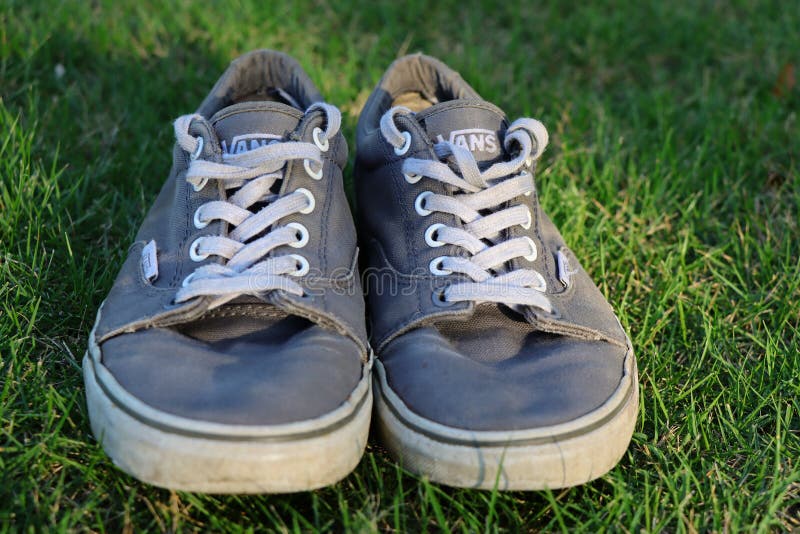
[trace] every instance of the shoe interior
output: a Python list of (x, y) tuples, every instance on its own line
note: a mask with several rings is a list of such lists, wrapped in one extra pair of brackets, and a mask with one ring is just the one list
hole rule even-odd
[(246, 102), (278, 102), (298, 109), (302, 109), (299, 103), (288, 93), (281, 88), (273, 87), (265, 87), (252, 92), (252, 93), (238, 97), (232, 102), (235, 104)]
[(559, 336), (533, 330), (523, 317), (504, 306), (490, 303), (479, 304), (471, 320), (437, 321), (432, 325), (451, 346), (460, 353), (476, 361), (487, 364), (495, 364), (519, 356), (526, 355), (536, 343), (548, 339), (555, 339)]
[(378, 128), (381, 116), (393, 106), (404, 106), (414, 112), (420, 112), (435, 104), (457, 99), (481, 99), (480, 95), (456, 72), (437, 59), (420, 54), (414, 54), (399, 59), (392, 63), (384, 75), (375, 91), (366, 104), (359, 120), (359, 135), (363, 135)]
[(392, 102), (392, 107), (400, 106), (405, 107), (416, 113), (424, 110), (438, 102), (434, 96), (430, 97), (434, 100), (429, 99), (421, 93), (416, 91), (409, 91), (398, 95)]
[(277, 101), (304, 111), (314, 103), (324, 100), (312, 81), (296, 60), (283, 53), (266, 50), (259, 50), (245, 55), (233, 61), (230, 67), (215, 85), (210, 93), (203, 102), (197, 112), (208, 119), (222, 109), (241, 102), (264, 101)]
[(214, 310), (197, 320), (175, 327), (176, 331), (190, 338), (211, 344), (217, 343), (248, 336), (262, 337), (267, 342), (276, 341), (315, 326), (312, 322), (304, 318), (283, 313), (274, 308), (267, 308), (262, 304), (265, 309), (261, 311), (259, 316), (254, 316), (249, 304), (227, 304), (218, 310)]

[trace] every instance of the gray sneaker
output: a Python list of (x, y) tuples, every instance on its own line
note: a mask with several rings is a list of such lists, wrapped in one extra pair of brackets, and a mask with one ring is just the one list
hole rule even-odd
[(163, 487), (202, 492), (290, 492), (321, 487), (341, 479), (357, 465), (365, 447), (371, 413), (370, 361), (364, 321), (363, 295), (357, 270), (355, 229), (342, 185), (342, 169), (347, 159), (347, 146), (340, 130), (340, 111), (325, 103), (309, 78), (292, 58), (276, 52), (258, 50), (234, 61), (195, 113), (176, 120), (172, 172), (142, 226), (113, 287), (99, 311), (83, 364), (89, 412), (94, 433), (117, 466), (141, 480)]
[(638, 407), (637, 367), (630, 342), (611, 308), (540, 207), (533, 178), (536, 163), (549, 139), (541, 122), (525, 118), (509, 123), (501, 110), (484, 100), (455, 72), (431, 57), (415, 55), (399, 59), (390, 67), (367, 102), (359, 120), (356, 171), (360, 239), (367, 256), (365, 275), (372, 345), (377, 355), (375, 386), (377, 429), (388, 448), (405, 466), (436, 481), (455, 486), (509, 489), (559, 488), (583, 483), (603, 475), (619, 461), (631, 439)]

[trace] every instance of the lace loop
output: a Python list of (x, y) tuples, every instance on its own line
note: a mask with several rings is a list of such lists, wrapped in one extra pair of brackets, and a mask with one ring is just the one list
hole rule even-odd
[(325, 148), (319, 147), (322, 151), (327, 151), (328, 141), (341, 129), (341, 113), (335, 107), (323, 102), (316, 102), (307, 108), (306, 114), (319, 110), (325, 114), (326, 118), (326, 126), (321, 136), (315, 131), (313, 136), (315, 141), (327, 147)]
[[(214, 221), (224, 222), (232, 228), (226, 236), (202, 235), (191, 244), (192, 260), (200, 262), (211, 256), (223, 259), (223, 263), (208, 263), (200, 266), (185, 278), (174, 301), (178, 304), (200, 296), (213, 297), (212, 309), (243, 294), (255, 294), (267, 291), (283, 291), (301, 297), (305, 292), (296, 279), (307, 274), (310, 266), (306, 258), (298, 254), (269, 256), (275, 249), (286, 244), (299, 249), (309, 241), (308, 227), (298, 223), (276, 226), (282, 218), (295, 214), (312, 213), (316, 201), (309, 190), (302, 187), (281, 197), (271, 192), (275, 183), (282, 179), (287, 162), (301, 160), (322, 169), (322, 152), (327, 149), (329, 139), (338, 133), (341, 123), (341, 113), (334, 107), (324, 103), (315, 103), (306, 112), (322, 111), (326, 118), (326, 129), (314, 129), (314, 142), (284, 141), (273, 143), (227, 157), (223, 164), (197, 158), (191, 160), (186, 173), (186, 181), (197, 189), (210, 180), (217, 180), (227, 190), (236, 190), (227, 199), (208, 202), (199, 207), (194, 216), (195, 225), (202, 228)], [(176, 139), (181, 148), (191, 154), (202, 149), (201, 141), (189, 133), (192, 120), (206, 120), (198, 115), (187, 115), (177, 119), (174, 124)], [(250, 211), (254, 205), (263, 206), (257, 211)]]
[(406, 138), (396, 125), (395, 122), (395, 116), (401, 114), (406, 114), (411, 115), (412, 113), (410, 109), (400, 106), (396, 106), (391, 109), (381, 117), (380, 124), (380, 128), (385, 140), (399, 150), (406, 142)]

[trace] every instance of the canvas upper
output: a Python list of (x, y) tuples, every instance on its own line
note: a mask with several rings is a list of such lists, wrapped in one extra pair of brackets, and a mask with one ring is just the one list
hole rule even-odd
[(298, 63), (284, 54), (265, 50), (249, 53), (232, 62), (195, 114), (177, 120), (172, 171), (140, 229), (117, 278), (100, 311), (94, 337), (100, 348), (103, 365), (126, 391), (153, 408), (186, 418), (225, 424), (267, 425), (289, 423), (320, 417), (344, 403), (360, 379), (368, 357), (363, 298), (357, 267), (356, 234), (342, 184), (342, 170), (347, 160), (347, 146), (340, 130), (338, 110), (322, 103), (322, 97)]
[(394, 61), (369, 98), (359, 120), (357, 136), (356, 186), (360, 243), (365, 257), (363, 265), (371, 341), (391, 389), (410, 410), (436, 423), (463, 429), (495, 431), (537, 428), (573, 420), (601, 406), (620, 385), (630, 344), (612, 309), (542, 209), (532, 177), (548, 136), (542, 124), (527, 118), (510, 122), (502, 110), (482, 99), (461, 77), (438, 60), (422, 55), (411, 55)]

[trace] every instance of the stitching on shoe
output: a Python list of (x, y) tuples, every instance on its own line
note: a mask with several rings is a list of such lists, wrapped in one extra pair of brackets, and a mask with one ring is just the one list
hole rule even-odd
[[(407, 249), (410, 253), (413, 265), (418, 264), (417, 252), (414, 247), (412, 238), (409, 231), (405, 230), (403, 233), (405, 242)], [(390, 176), (390, 182), (395, 198), (403, 198), (402, 192), (402, 188), (399, 182), (397, 173), (393, 176)], [(400, 209), (400, 215), (404, 229), (410, 227), (411, 223), (405, 209)], [(417, 301), (416, 305), (417, 313), (421, 313), (421, 296), (417, 294)], [(386, 265), (390, 265), (393, 269), (395, 268), (388, 261)], [(385, 256), (383, 253), (382, 248), (380, 248), (382, 255)], [(399, 157), (397, 161), (401, 161)]]
[[(329, 171), (326, 181), (325, 200), (323, 210), (323, 216), (321, 221), (327, 221), (332, 207), (333, 183), (333, 178), (335, 175), (335, 168)], [(328, 265), (328, 250), (327, 246), (328, 238), (328, 228), (322, 223), (321, 228), (320, 248), (317, 252), (320, 258), (320, 268), (322, 272), (328, 272), (327, 263)], [(338, 150), (341, 137), (337, 134), (334, 142), (330, 148), (325, 154), (329, 152), (333, 152)], [(328, 160), (336, 167), (338, 167), (332, 159)]]
[(285, 317), (287, 313), (279, 313), (273, 308), (268, 308), (262, 305), (234, 305), (223, 310), (215, 310), (208, 313), (200, 318), (220, 318), (245, 316), (249, 317), (272, 318)]
[[(185, 262), (185, 258), (183, 258), (183, 254), (179, 254), (176, 258), (176, 269), (169, 286), (173, 288), (177, 287), (183, 271), (183, 265)], [(185, 191), (185, 196), (186, 206), (189, 207), (191, 198), (190, 188), (185, 178), (186, 176), (187, 169), (185, 169), (176, 176), (176, 183), (181, 183)], [(178, 251), (182, 252), (189, 238), (190, 234), (188, 223), (184, 229), (183, 237), (179, 244)]]

